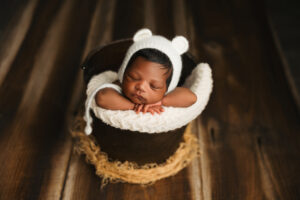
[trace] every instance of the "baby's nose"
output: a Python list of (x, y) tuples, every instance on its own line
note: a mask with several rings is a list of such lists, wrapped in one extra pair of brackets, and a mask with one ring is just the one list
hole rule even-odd
[(143, 82), (139, 82), (136, 86), (136, 89), (141, 91), (144, 92), (146, 88), (146, 84), (143, 80)]

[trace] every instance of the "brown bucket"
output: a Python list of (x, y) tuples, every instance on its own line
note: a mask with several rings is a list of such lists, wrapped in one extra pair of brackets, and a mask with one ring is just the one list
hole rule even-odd
[[(95, 138), (102, 151), (106, 153), (111, 161), (117, 160), (122, 162), (127, 161), (134, 162), (140, 165), (148, 163), (155, 163), (159, 164), (164, 162), (175, 152), (178, 147), (180, 142), (182, 142), (182, 137), (186, 126), (182, 127), (178, 129), (162, 133), (157, 133), (151, 134), (133, 131), (118, 129), (104, 123), (93, 115), (93, 130), (92, 134)], [(84, 69), (84, 80), (87, 85), (92, 76), (103, 72), (109, 70), (117, 72), (125, 56), (127, 50), (133, 41), (129, 39), (114, 42), (98, 48), (92, 51), (87, 57), (82, 66), (83, 71)], [(180, 80), (178, 86), (182, 85), (188, 76), (196, 66), (195, 61), (189, 53), (182, 54), (183, 68)]]

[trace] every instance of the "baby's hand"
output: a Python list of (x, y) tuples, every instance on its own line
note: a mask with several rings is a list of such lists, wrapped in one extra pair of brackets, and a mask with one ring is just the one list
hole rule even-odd
[(164, 110), (162, 106), (152, 106), (148, 108), (147, 108), (146, 112), (144, 109), (143, 113), (148, 112), (150, 112), (153, 116), (155, 112), (159, 114), (162, 112), (164, 112)]
[(162, 106), (161, 107), (162, 103), (160, 100), (159, 102), (152, 104), (135, 104), (134, 109), (137, 114), (138, 114), (142, 111), (144, 113), (149, 112), (153, 115), (155, 112), (159, 114), (164, 111), (164, 110)]
[(150, 111), (147, 111), (151, 108), (155, 108), (156, 111), (156, 108), (160, 108), (159, 111), (161, 112), (157, 112), (157, 113), (161, 114), (159, 113), (164, 111), (162, 107), (162, 102), (160, 101), (157, 102), (152, 104), (146, 104), (144, 105), (142, 110), (144, 114), (145, 113)]

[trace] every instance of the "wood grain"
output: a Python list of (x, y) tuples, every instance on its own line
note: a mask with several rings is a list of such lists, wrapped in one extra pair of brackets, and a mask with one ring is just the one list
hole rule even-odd
[[(290, 98), (289, 90), (284, 79), (279, 63), (276, 64), (276, 52), (272, 47), (272, 42), (268, 37), (267, 30), (263, 29), (261, 22), (255, 19), (264, 18), (260, 10), (255, 10), (255, 5), (249, 3), (239, 4), (239, 10), (234, 9), (235, 3), (228, 4), (218, 8), (216, 2), (212, 1), (203, 5), (195, 3), (190, 5), (190, 9), (196, 8), (192, 14), (195, 27), (200, 27), (196, 30), (194, 42), (198, 44), (199, 55), (203, 55), (213, 67), (215, 86), (211, 101), (198, 124), (200, 141), (204, 143), (201, 147), (204, 155), (200, 159), (203, 166), (202, 171), (205, 170), (205, 175), (202, 180), (204, 185), (209, 184), (208, 188), (203, 193), (207, 198), (218, 199), (254, 199), (258, 197), (269, 199), (282, 199), (289, 196), (286, 192), (293, 188), (289, 185), (282, 184), (276, 188), (277, 177), (284, 173), (297, 174), (293, 171), (276, 159), (266, 160), (262, 155), (289, 151), (287, 149), (292, 148), (295, 153), (300, 139), (297, 134), (300, 125), (294, 121), (293, 125), (284, 126), (285, 120), (299, 119), (297, 108)], [(286, 139), (287, 135), (291, 135), (290, 146), (278, 151), (278, 142)], [(289, 102), (290, 110), (283, 111), (280, 102)], [(274, 150), (267, 153), (261, 150), (269, 146), (271, 142)], [(295, 158), (291, 158), (292, 166), (299, 166), (299, 161)], [(276, 167), (277, 175), (273, 176), (274, 171), (273, 167)], [(289, 158), (284, 155), (284, 161)], [(210, 15), (210, 19), (203, 17)], [(282, 191), (285, 195), (279, 195)], [(281, 90), (285, 92), (279, 94)]]
[[(0, 199), (60, 199), (71, 151), (71, 142), (67, 125), (68, 106), (74, 81), (74, 76), (78, 69), (79, 58), (82, 52), (81, 46), (85, 40), (87, 23), (80, 23), (74, 27), (75, 21), (90, 21), (90, 12), (93, 4), (83, 4), (74, 1), (56, 2), (49, 3), (39, 2), (35, 11), (31, 26), (7, 75), (0, 89), (1, 99), (1, 137), (0, 141), (1, 147), (0, 160), (6, 164), (0, 166)], [(86, 11), (80, 17), (77, 13), (79, 8)], [(69, 31), (76, 33), (71, 36), (64, 34)]]
[[(152, 199), (244, 199), (300, 199), (300, 135), (300, 120), (299, 111), (286, 79), (283, 60), (274, 42), (272, 31), (269, 27), (263, 4), (259, 1), (227, 1), (209, 0), (194, 1), (172, 0), (164, 1), (152, 0), (148, 1), (94, 0), (90, 1), (68, 0), (61, 1), (16, 0), (4, 2), (0, 9), (1, 16), (0, 25), (0, 122), (0, 170), (0, 199)], [(204, 113), (193, 122), (193, 130), (198, 137), (202, 155), (190, 165), (175, 176), (157, 182), (147, 187), (122, 183), (111, 183), (101, 190), (101, 179), (95, 175), (94, 167), (86, 163), (84, 157), (76, 154), (72, 151), (73, 145), (68, 130), (77, 111), (85, 97), (84, 93), (85, 87), (81, 65), (91, 50), (112, 41), (131, 37), (141, 27), (149, 27), (156, 34), (162, 34), (169, 38), (179, 35), (185, 35), (190, 40), (190, 51), (198, 62), (208, 62), (213, 69), (214, 89), (209, 103)]]

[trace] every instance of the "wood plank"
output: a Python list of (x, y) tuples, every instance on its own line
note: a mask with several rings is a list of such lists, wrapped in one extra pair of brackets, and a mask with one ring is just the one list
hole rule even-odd
[[(23, 41), (29, 29), (35, 9), (37, 5), (37, 0), (33, 0), (24, 5), (19, 2), (15, 2), (16, 6), (12, 3), (7, 3), (9, 8), (5, 8), (1, 13), (1, 25), (0, 29), (3, 30), (0, 35), (0, 40), (1, 44), (0, 51), (0, 87), (11, 65), (14, 60)], [(12, 6), (17, 11), (13, 12), (13, 10)]]
[[(75, 76), (79, 70), (80, 59), (89, 24), (90, 18), (93, 11), (93, 2), (70, 1), (60, 2), (39, 2), (35, 11), (31, 26), (19, 51), (0, 89), (1, 99), (0, 104), (2, 116), (0, 142), (1, 147), (0, 160), (6, 164), (0, 166), (0, 199), (59, 199), (62, 191), (71, 151), (71, 142), (66, 121), (71, 108), (67, 105), (72, 101), (71, 96)], [(84, 13), (79, 15), (79, 10)]]
[[(202, 189), (201, 194), (204, 199), (252, 199), (258, 196), (262, 199), (263, 193), (259, 179), (259, 171), (256, 162), (256, 157), (251, 148), (251, 141), (247, 136), (246, 124), (242, 118), (246, 113), (241, 113), (244, 106), (243, 98), (239, 101), (238, 98), (244, 90), (242, 90), (245, 84), (239, 80), (239, 76), (234, 75), (236, 68), (241, 69), (242, 65), (238, 60), (239, 52), (234, 46), (235, 32), (235, 27), (239, 25), (234, 23), (234, 19), (230, 12), (235, 5), (234, 1), (227, 4), (219, 4), (215, 1), (202, 1), (201, 3), (195, 2), (188, 6), (192, 10), (192, 14), (194, 25), (194, 34), (193, 42), (198, 47), (196, 51), (201, 60), (205, 60), (209, 62), (213, 68), (214, 84), (214, 90), (209, 104), (202, 116), (197, 122), (200, 143), (202, 154), (198, 162), (201, 164), (199, 170), (201, 173)], [(240, 12), (244, 14), (245, 10), (239, 6)], [(245, 163), (244, 157), (247, 157), (247, 162)], [(245, 37), (240, 40), (247, 40)], [(236, 85), (231, 84), (231, 80)], [(239, 41), (235, 43), (239, 44)]]
[[(199, 48), (194, 51), (210, 63), (213, 68), (214, 78), (214, 91), (210, 102), (202, 117), (198, 119), (198, 131), (201, 144), (202, 155), (198, 162), (201, 166), (196, 170), (192, 167), (191, 172), (202, 175), (201, 180), (194, 180), (202, 183), (202, 191), (197, 195), (209, 199), (293, 199), (299, 195), (296, 189), (298, 182), (291, 176), (298, 174), (295, 169), (300, 164), (295, 155), (299, 155), (299, 116), (282, 71), (282, 67), (266, 26), (266, 21), (260, 21), (265, 18), (261, 4), (249, 2), (236, 2), (232, 1), (225, 4), (220, 4), (216, 1), (206, 1), (194, 2), (189, 5), (195, 27), (193, 40)], [(291, 164), (286, 165), (283, 160)]]

